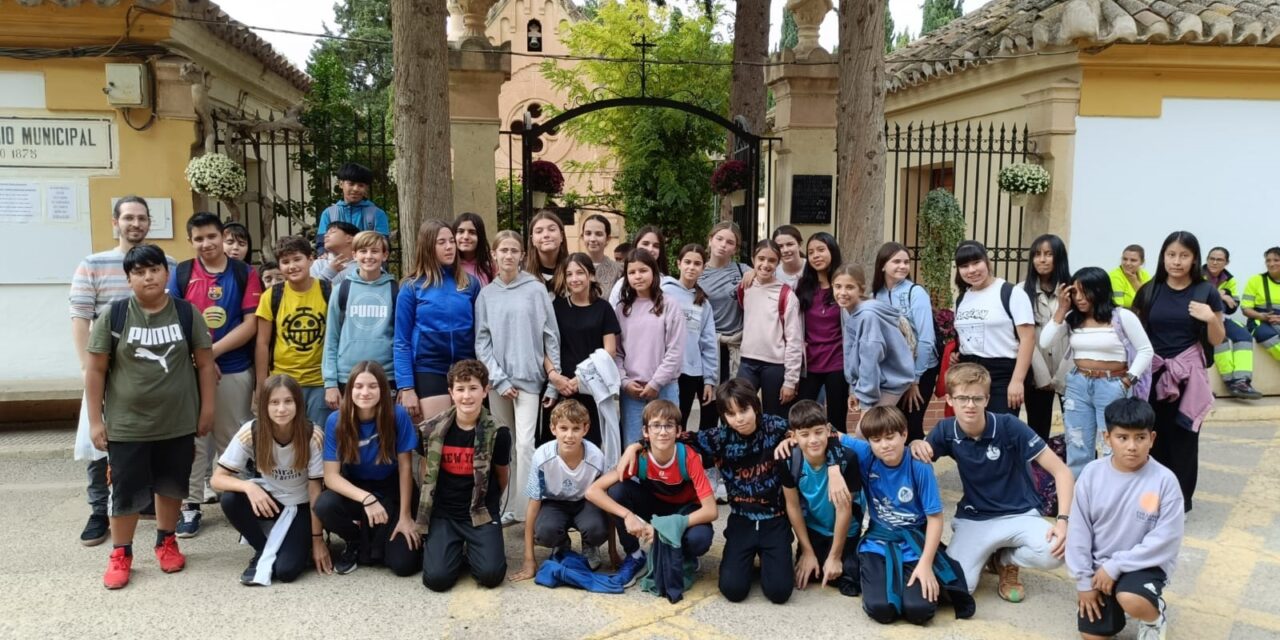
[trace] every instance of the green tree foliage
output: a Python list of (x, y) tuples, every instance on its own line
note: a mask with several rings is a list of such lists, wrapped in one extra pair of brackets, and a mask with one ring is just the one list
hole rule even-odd
[(951, 279), (955, 248), (965, 237), (965, 222), (962, 208), (952, 193), (944, 189), (934, 189), (927, 194), (920, 213), (919, 228), (920, 243), (919, 258), (923, 282), (936, 308), (952, 308), (953, 292)]
[(794, 48), (798, 42), (798, 28), (793, 13), (784, 7), (779, 47), (781, 51), (785, 51)]
[(351, 100), (356, 107), (382, 112), (388, 109), (390, 89), (393, 75), (392, 49), (390, 45), (391, 35), (390, 0), (338, 0), (333, 7), (335, 18), (335, 30), (325, 27), (325, 33), (355, 39), (350, 40), (320, 39), (312, 53), (312, 60), (320, 53), (332, 53), (341, 62), (351, 93)]
[[(600, 110), (564, 123), (563, 130), (580, 142), (608, 149), (609, 156), (600, 162), (616, 167), (613, 188), (624, 210), (629, 232), (649, 223), (661, 226), (671, 247), (703, 240), (716, 215), (710, 181), (715, 156), (723, 153), (724, 131), (717, 124), (677, 110), (647, 107)], [(714, 15), (685, 16), (675, 8), (658, 8), (641, 0), (601, 3), (595, 20), (572, 24), (562, 40), (571, 54), (579, 56), (634, 59), (639, 55), (633, 44), (643, 36), (656, 45), (647, 55), (656, 60), (731, 60), (731, 47), (715, 35)], [(570, 66), (547, 60), (542, 67), (543, 75), (575, 105), (617, 96), (640, 95), (639, 64), (586, 60)], [(647, 94), (694, 104), (722, 116), (727, 112), (730, 78), (729, 66), (651, 64)]]
[(923, 20), (921, 35), (925, 35), (963, 15), (963, 0), (924, 0), (923, 7)]
[(885, 54), (890, 53), (895, 47), (896, 42), (895, 31), (895, 23), (887, 0), (885, 0), (886, 7), (884, 15), (884, 32)]

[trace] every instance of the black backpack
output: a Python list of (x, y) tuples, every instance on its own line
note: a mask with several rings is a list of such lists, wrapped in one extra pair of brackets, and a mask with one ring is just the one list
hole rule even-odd
[[(1001, 286), (1000, 296), (1003, 309), (1010, 320), (1013, 327), (1015, 342), (1020, 340), (1017, 330), (1017, 325), (1011, 310), (1011, 299), (1014, 289), (1014, 285), (1008, 281), (1004, 281)], [(956, 300), (956, 311), (958, 312), (961, 304), (968, 290), (960, 292)], [(936, 343), (940, 346), (941, 342)]]
[[(113, 365), (120, 337), (126, 321), (130, 297), (117, 300), (111, 303), (110, 310), (110, 322), (111, 344), (109, 355), (108, 372)], [(174, 298), (173, 302), (179, 318), (179, 322), (184, 339), (192, 356), (194, 365), (194, 350), (191, 346), (192, 342), (193, 318), (195, 313), (194, 306), (185, 300)]]
[[(177, 291), (173, 292), (174, 297), (185, 297), (191, 277), (194, 260), (187, 260), (177, 264), (176, 274)], [(250, 271), (248, 265), (242, 261), (228, 257), (228, 267), (231, 271), (236, 282), (241, 296), (245, 293)]]

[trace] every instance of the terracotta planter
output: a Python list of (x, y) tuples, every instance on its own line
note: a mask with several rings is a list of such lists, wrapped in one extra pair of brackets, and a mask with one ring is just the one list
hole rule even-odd
[(1010, 198), (1013, 206), (1020, 207), (1026, 207), (1036, 195), (1025, 193), (1011, 193)]

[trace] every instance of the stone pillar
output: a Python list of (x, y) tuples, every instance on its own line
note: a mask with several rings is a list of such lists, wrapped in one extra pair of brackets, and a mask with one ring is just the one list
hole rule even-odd
[(466, 32), (465, 25), (465, 16), (458, 0), (448, 0), (447, 8), (449, 13), (449, 19), (448, 38), (450, 42), (456, 42), (462, 40), (465, 36)]
[(483, 217), (491, 234), (497, 230), (497, 203), (495, 187), (496, 157), (501, 120), (499, 112), (499, 95), (502, 85), (511, 78), (509, 48), (511, 43), (505, 43), (499, 48), (470, 48), (473, 39), (462, 43), (465, 48), (458, 48), (457, 43), (452, 43), (449, 52), (451, 141), (453, 152), (453, 210), (448, 213), (450, 218), (464, 211), (475, 212)]
[(1048, 192), (1031, 200), (1024, 212), (1022, 246), (1026, 246), (1043, 230), (1061, 237), (1069, 243), (1071, 200), (1073, 181), (1075, 128), (1076, 115), (1080, 98), (1080, 88), (1077, 82), (1063, 79), (1044, 88), (1024, 94), (1027, 106), (1029, 135), (1037, 153), (1041, 156), (1043, 166), (1050, 172), (1052, 182)]
[(770, 61), (781, 65), (767, 67), (765, 73), (766, 83), (773, 92), (775, 101), (772, 134), (783, 139), (774, 145), (776, 160), (773, 176), (773, 217), (768, 222), (769, 228), (792, 222), (793, 177), (803, 175), (831, 176), (831, 222), (827, 224), (796, 224), (805, 236), (818, 231), (834, 230), (836, 157), (836, 103), (838, 95), (838, 67), (812, 63), (833, 61), (832, 55), (817, 44), (817, 28), (832, 7), (831, 0), (789, 0), (787, 6), (794, 14), (800, 36), (799, 42), (794, 49), (773, 54)]

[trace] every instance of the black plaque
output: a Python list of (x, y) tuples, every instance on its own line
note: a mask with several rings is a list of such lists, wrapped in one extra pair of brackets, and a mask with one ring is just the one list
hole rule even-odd
[(792, 181), (790, 222), (797, 224), (830, 224), (832, 220), (832, 175), (794, 175)]

